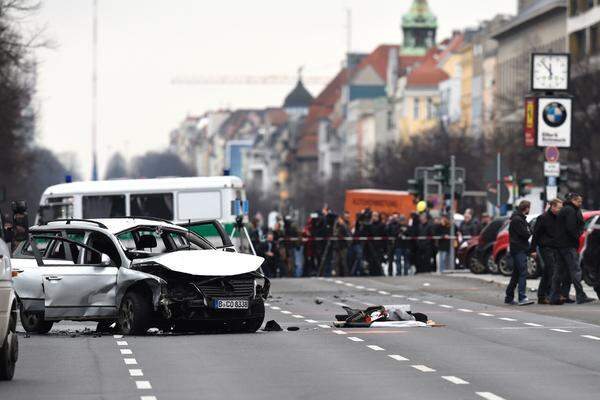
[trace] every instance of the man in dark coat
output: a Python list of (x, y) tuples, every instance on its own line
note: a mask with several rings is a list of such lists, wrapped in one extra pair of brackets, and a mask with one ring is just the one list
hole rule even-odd
[[(558, 215), (563, 205), (561, 199), (554, 199), (549, 204), (548, 210), (537, 218), (533, 231), (533, 235), (531, 249), (535, 252), (539, 251), (542, 268), (542, 272), (538, 290), (538, 304), (550, 304), (551, 292), (551, 287), (555, 274), (558, 274), (558, 257), (557, 253), (558, 225)], [(557, 291), (557, 288), (552, 289)]]
[[(512, 275), (506, 291), (505, 304), (525, 306), (534, 303), (526, 296), (527, 266), (528, 257), (530, 247), (529, 240), (531, 236), (531, 230), (526, 218), (529, 213), (531, 206), (529, 201), (523, 200), (519, 205), (517, 211), (514, 212), (510, 219), (509, 230), (510, 252), (514, 266)], [(514, 293), (518, 284), (518, 304), (514, 300)]]
[(265, 260), (263, 264), (263, 270), (266, 276), (272, 278), (277, 277), (279, 268), (280, 261), (280, 257), (278, 245), (274, 238), (274, 234), (271, 230), (267, 235), (266, 241), (260, 243), (258, 249), (258, 255), (264, 258)]
[[(571, 193), (567, 195), (565, 203), (558, 215), (558, 234), (557, 243), (560, 267), (560, 273), (557, 279), (563, 280), (565, 276), (569, 276), (576, 292), (576, 300), (578, 304), (588, 303), (594, 300), (588, 298), (581, 285), (582, 274), (579, 262), (579, 256), (578, 252), (580, 235), (581, 237), (585, 225), (582, 213), (580, 209), (583, 201), (582, 196), (575, 193)], [(561, 304), (562, 300), (556, 296), (559, 293), (553, 292), (551, 302), (554, 304)], [(568, 291), (565, 290), (562, 295), (568, 298)], [(553, 287), (558, 287), (558, 283), (553, 283)]]

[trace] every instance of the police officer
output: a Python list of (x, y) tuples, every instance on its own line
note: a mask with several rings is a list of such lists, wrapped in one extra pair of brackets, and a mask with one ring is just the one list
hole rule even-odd
[(550, 291), (554, 274), (558, 272), (557, 240), (558, 238), (558, 215), (563, 205), (562, 200), (558, 199), (550, 201), (548, 210), (545, 213), (538, 217), (533, 230), (533, 235), (531, 247), (532, 251), (539, 251), (542, 267), (542, 273), (538, 289), (538, 304), (550, 304)]

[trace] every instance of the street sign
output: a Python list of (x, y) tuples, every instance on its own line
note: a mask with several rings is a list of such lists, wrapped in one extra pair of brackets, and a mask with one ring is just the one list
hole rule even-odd
[(558, 162), (559, 158), (559, 149), (554, 146), (550, 146), (552, 147), (547, 147), (545, 150), (545, 157), (547, 162)]
[(550, 201), (554, 199), (558, 198), (558, 187), (556, 186), (546, 186), (546, 197), (547, 201)]
[(545, 162), (544, 165), (544, 176), (547, 177), (559, 177), (560, 175), (560, 163), (556, 162)]
[(524, 128), (525, 140), (525, 147), (531, 147), (535, 146), (536, 126), (536, 109), (537, 99), (534, 97), (527, 97), (525, 100), (525, 124)]
[(557, 186), (557, 177), (548, 177), (547, 181), (547, 185), (550, 186)]
[(553, 146), (563, 148), (567, 148), (571, 147), (572, 108), (572, 99), (568, 98), (550, 97), (544, 97), (538, 99), (538, 109), (537, 113), (538, 117), (537, 130), (537, 145), (540, 147), (548, 147)]

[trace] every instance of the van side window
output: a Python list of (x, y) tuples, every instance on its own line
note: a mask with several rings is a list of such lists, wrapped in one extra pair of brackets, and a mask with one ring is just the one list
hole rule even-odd
[(82, 214), (84, 219), (102, 218), (111, 217), (124, 217), (126, 213), (125, 195), (109, 195), (105, 196), (82, 196)]
[(155, 194), (130, 194), (130, 212), (131, 216), (144, 217), (156, 217), (168, 220), (174, 220), (173, 207), (173, 193), (157, 193)]

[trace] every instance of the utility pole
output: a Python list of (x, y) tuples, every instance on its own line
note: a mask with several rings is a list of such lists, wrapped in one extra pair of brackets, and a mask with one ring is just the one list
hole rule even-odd
[(496, 215), (500, 215), (501, 199), (501, 186), (502, 182), (501, 165), (501, 154), (499, 151), (497, 154), (497, 168), (496, 175), (497, 183), (496, 188), (497, 192), (496, 199), (496, 209), (494, 214)]
[(452, 155), (450, 165), (450, 199), (451, 203), (450, 208), (450, 247), (449, 258), (452, 265), (452, 270), (455, 266), (455, 250), (454, 246), (456, 230), (455, 225), (455, 215), (456, 211), (455, 202), (456, 180), (456, 160), (454, 155)]
[(98, 0), (93, 0), (93, 25), (92, 48), (92, 138), (92, 142), (91, 146), (92, 150), (92, 174), (91, 179), (94, 181), (98, 180), (97, 151), (97, 78), (98, 48)]

